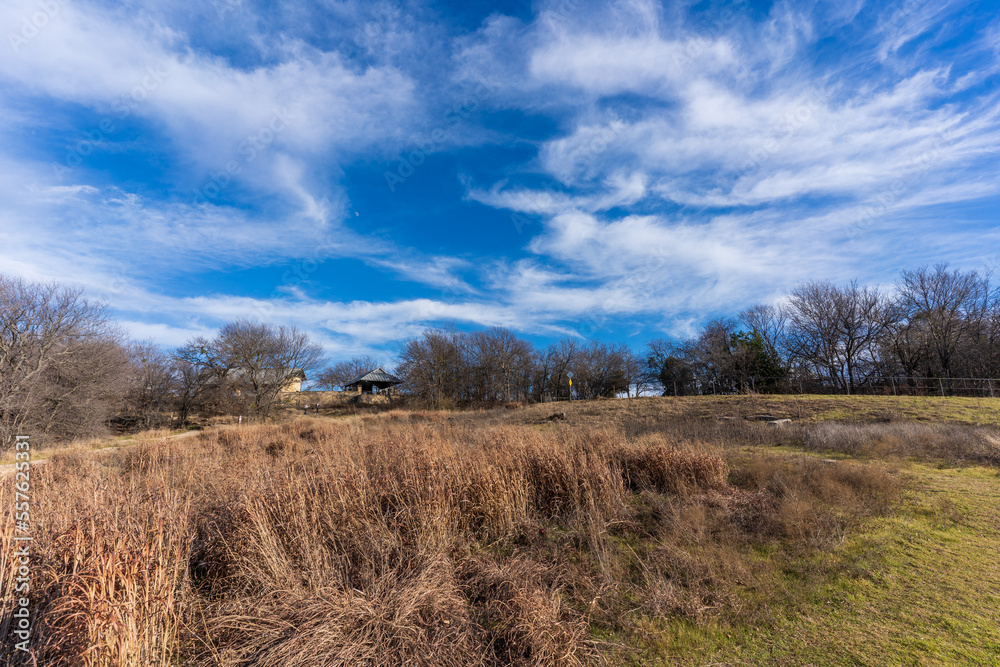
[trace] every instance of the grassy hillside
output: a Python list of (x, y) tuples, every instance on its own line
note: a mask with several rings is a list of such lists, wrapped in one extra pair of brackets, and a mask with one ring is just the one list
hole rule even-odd
[(770, 395), (741, 396), (726, 396), (670, 397), (552, 403), (529, 406), (517, 414), (533, 417), (546, 416), (557, 410), (593, 424), (607, 418), (618, 419), (639, 416), (665, 423), (686, 419), (704, 419), (749, 418), (769, 416), (811, 423), (815, 422), (834, 421), (869, 423), (873, 422), (912, 421), (923, 423), (978, 425), (1000, 425), (1000, 398), (809, 395), (802, 396)]
[[(462, 413), (396, 411), (343, 418), (300, 418), (284, 424), (219, 428), (184, 439), (154, 439), (98, 456), (84, 452), (58, 453), (32, 473), (37, 564), (33, 568), (39, 665), (283, 665), (818, 664), (996, 664), (998, 648), (1000, 435), (990, 424), (994, 402), (927, 398), (921, 421), (907, 418), (917, 399), (721, 397), (588, 402)], [(12, 580), (12, 483), (0, 483), (2, 594), (9, 609)], [(791, 423), (770, 426), (768, 417), (791, 417)]]
[(890, 515), (871, 520), (844, 540), (843, 547), (821, 559), (806, 559), (798, 568), (823, 567), (825, 572), (839, 571), (838, 576), (823, 576), (802, 588), (803, 572), (795, 567), (785, 572), (790, 588), (797, 591), (775, 607), (774, 619), (763, 627), (720, 624), (694, 626), (672, 618), (655, 624), (659, 632), (649, 636), (631, 663), (654, 665), (874, 665), (897, 664), (944, 665), (995, 665), (1000, 663), (1000, 567), (996, 557), (1000, 527), (1000, 481), (995, 470), (980, 468), (945, 468), (915, 465), (906, 468), (910, 483), (902, 501)]

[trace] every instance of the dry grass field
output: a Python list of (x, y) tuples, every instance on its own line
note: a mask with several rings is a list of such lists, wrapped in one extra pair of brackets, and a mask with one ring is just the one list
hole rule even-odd
[[(366, 415), (299, 417), (279, 424), (215, 428), (186, 439), (150, 439), (98, 456), (82, 451), (55, 453), (32, 473), (34, 658), (41, 665), (215, 665), (219, 666), (713, 664), (996, 664), (1000, 659), (1000, 570), (995, 562), (1000, 504), (1000, 435), (993, 427), (998, 402), (928, 401), (923, 412), (917, 399), (708, 397), (581, 402), (475, 412), (385, 411)], [(2, 602), (10, 610), (13, 581), (13, 482), (0, 477)], [(36, 664), (4, 643), (6, 664)], [(791, 418), (785, 425), (768, 425), (767, 417)]]

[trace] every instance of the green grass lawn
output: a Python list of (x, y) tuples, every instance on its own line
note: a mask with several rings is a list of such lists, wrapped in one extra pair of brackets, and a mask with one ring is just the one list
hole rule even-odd
[(966, 424), (971, 425), (1000, 425), (1000, 398), (911, 396), (775, 395), (661, 398), (653, 401), (677, 401), (681, 409), (703, 416), (717, 416), (728, 411), (734, 414), (768, 413), (780, 417), (812, 422), (821, 421), (858, 421), (911, 420), (921, 422)]
[(679, 419), (755, 418), (767, 415), (779, 418), (789, 418), (796, 422), (821, 422), (826, 421), (861, 422), (909, 421), (980, 426), (1000, 426), (1000, 398), (910, 396), (777, 395), (733, 395), (729, 396), (647, 397), (637, 399), (614, 399), (535, 404), (527, 406), (525, 410), (511, 412), (506, 419), (538, 422), (554, 412), (563, 412), (576, 423), (606, 424), (608, 420), (620, 419), (628, 414), (645, 416), (666, 422)]
[(894, 515), (875, 520), (847, 539), (843, 547), (813, 563), (819, 570), (831, 573), (821, 585), (808, 585), (810, 564), (800, 563), (786, 573), (789, 597), (768, 627), (698, 627), (686, 622), (659, 623), (656, 619), (643, 619), (649, 630), (645, 649), (633, 658), (636, 665), (1000, 665), (1000, 477), (996, 471), (979, 468), (938, 468), (914, 464), (904, 470), (911, 478), (905, 499)]
[(867, 421), (883, 419), (908, 420), (923, 422), (953, 423), (973, 425), (1000, 425), (1000, 398), (943, 397), (907, 396), (810, 396), (759, 396), (763, 404), (785, 411), (789, 417), (797, 411), (803, 419), (811, 421)]

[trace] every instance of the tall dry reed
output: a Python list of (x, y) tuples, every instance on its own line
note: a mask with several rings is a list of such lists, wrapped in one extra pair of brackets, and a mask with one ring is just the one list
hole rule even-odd
[[(378, 415), (337, 420), (304, 419), (285, 425), (220, 428), (190, 439), (150, 441), (100, 459), (79, 454), (55, 458), (38, 471), (36, 604), (37, 660), (46, 665), (582, 665), (607, 661), (608, 646), (594, 640), (591, 629), (604, 625), (626, 634), (633, 614), (679, 614), (695, 619), (742, 612), (740, 588), (756, 576), (747, 563), (757, 541), (794, 540), (824, 547), (817, 535), (843, 530), (852, 518), (880, 510), (892, 495), (876, 467), (800, 466), (754, 454), (738, 458), (717, 445), (646, 429), (515, 426), (449, 418), (445, 413), (389, 411)], [(7, 544), (13, 528), (6, 513), (0, 527)], [(10, 600), (9, 579), (1, 579), (5, 606)], [(834, 517), (833, 526), (814, 517)]]

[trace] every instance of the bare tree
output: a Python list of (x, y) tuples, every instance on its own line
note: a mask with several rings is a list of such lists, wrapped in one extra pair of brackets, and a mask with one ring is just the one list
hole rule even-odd
[[(117, 334), (107, 322), (105, 306), (89, 302), (79, 289), (0, 276), (0, 446), (9, 446), (15, 435), (31, 424), (40, 428), (60, 422), (62, 433), (74, 434), (70, 406), (85, 404), (96, 397), (84, 369), (103, 370), (89, 362), (117, 345)], [(105, 407), (92, 406), (85, 424), (81, 423), (78, 431), (91, 429), (93, 419), (105, 414)], [(107, 358), (109, 372), (119, 368)]]
[(920, 375), (930, 362), (931, 352), (929, 346), (930, 337), (926, 329), (926, 322), (921, 318), (909, 318), (901, 299), (898, 298), (889, 304), (890, 311), (887, 317), (888, 324), (884, 339), (884, 347), (882, 354), (887, 372), (891, 375), (900, 374), (911, 378)]
[(204, 405), (203, 400), (206, 387), (206, 375), (204, 370), (194, 363), (174, 356), (171, 360), (171, 373), (173, 380), (173, 390), (174, 407), (177, 412), (180, 424), (185, 427), (188, 423), (191, 413)]
[(950, 271), (945, 263), (931, 270), (926, 267), (910, 271), (904, 271), (898, 284), (899, 302), (905, 324), (906, 341), (912, 345), (920, 345), (920, 338), (927, 351), (927, 359), (934, 364), (927, 369), (927, 375), (941, 374), (946, 377), (954, 377), (960, 350), (970, 342), (977, 340), (986, 327), (995, 299), (990, 286), (989, 276), (973, 271)]
[(569, 396), (569, 386), (567, 373), (571, 372), (581, 352), (581, 346), (579, 340), (572, 338), (562, 339), (558, 344), (550, 345), (547, 349), (545, 355), (548, 369), (546, 383), (549, 394), (556, 398)]
[(408, 391), (427, 400), (435, 406), (444, 406), (462, 399), (461, 388), (467, 386), (465, 375), (467, 367), (467, 358), (463, 336), (456, 331), (426, 330), (420, 337), (406, 342), (399, 356), (399, 371), (405, 379), (404, 387)]
[(427, 330), (420, 337), (405, 344), (399, 358), (399, 373), (406, 379), (405, 390), (423, 398), (438, 406), (459, 403), (492, 403), (540, 397), (541, 391), (537, 383), (544, 385), (546, 378), (539, 375), (536, 352), (531, 344), (503, 327), (494, 327), (488, 330), (465, 333), (454, 330)]
[(882, 294), (875, 288), (858, 285), (856, 281), (842, 288), (829, 283), (811, 283), (798, 287), (790, 296), (788, 313), (791, 345), (796, 355), (828, 376), (838, 388), (850, 393), (879, 372), (882, 359), (879, 349), (890, 326), (891, 308)]
[(647, 387), (646, 378), (643, 361), (637, 353), (627, 346), (622, 345), (620, 351), (622, 362), (622, 372), (623, 378), (626, 384), (626, 395), (631, 398), (633, 391), (637, 397), (643, 394)]
[(233, 362), (217, 344), (216, 340), (199, 336), (189, 340), (187, 344), (177, 349), (173, 355), (173, 367), (175, 379), (178, 383), (178, 409), (182, 420), (185, 424), (191, 412), (195, 411), (204, 416), (232, 413), (240, 409), (235, 383)]
[(277, 400), (281, 391), (296, 375), (297, 371), (310, 371), (322, 364), (323, 352), (319, 345), (311, 342), (307, 334), (294, 327), (281, 326), (244, 319), (238, 319), (223, 326), (214, 339), (195, 338), (177, 352), (176, 358), (197, 368), (202, 380), (203, 393), (218, 393), (231, 395), (247, 414), (261, 418), (267, 417)]
[(68, 439), (98, 435), (106, 431), (106, 427), (120, 408), (122, 400), (129, 386), (129, 360), (128, 353), (119, 336), (113, 332), (101, 337), (73, 341), (67, 344), (67, 354), (58, 356), (49, 363), (42, 375), (40, 386), (43, 393), (28, 423), (46, 435), (62, 439)]
[(529, 390), (524, 384), (530, 373), (533, 350), (530, 343), (519, 338), (510, 330), (500, 327), (494, 327), (485, 331), (475, 332), (469, 336), (469, 347), (471, 358), (475, 371), (475, 379), (481, 400), (490, 401), (509, 401), (526, 397)]
[(346, 385), (358, 377), (383, 365), (370, 355), (354, 356), (349, 360), (339, 362), (317, 374), (316, 379), (316, 385), (321, 388), (330, 389), (338, 387), (342, 390), (346, 388)]
[(227, 360), (234, 375), (234, 381), (239, 388), (251, 413), (261, 417), (267, 416), (276, 402), (281, 391), (300, 372), (311, 371), (323, 362), (323, 351), (321, 346), (310, 341), (308, 335), (294, 327), (280, 326), (243, 319), (239, 319), (222, 326), (215, 344)]
[(687, 350), (688, 345), (664, 339), (655, 339), (647, 344), (645, 364), (645, 380), (649, 385), (659, 386), (663, 395), (681, 396), (697, 392), (694, 373)]
[(122, 408), (117, 420), (123, 426), (149, 428), (163, 423), (166, 418), (164, 413), (170, 408), (175, 382), (173, 363), (169, 356), (151, 341), (130, 343), (126, 348), (129, 358), (127, 384), (124, 394)]
[(740, 383), (738, 378), (740, 374), (737, 365), (738, 360), (733, 354), (733, 337), (739, 329), (738, 322), (729, 318), (718, 318), (707, 323), (698, 336), (686, 346), (686, 355), (693, 371), (700, 384), (702, 393), (731, 393), (746, 389)]
[(770, 305), (759, 304), (742, 311), (739, 315), (739, 320), (749, 331), (758, 335), (763, 343), (768, 354), (779, 363), (781, 367), (787, 369), (789, 360), (787, 332), (788, 316), (787, 310)]
[(597, 340), (593, 340), (578, 353), (573, 364), (574, 383), (579, 398), (615, 397), (619, 392), (625, 391), (627, 382), (622, 355), (622, 347), (607, 344)]

